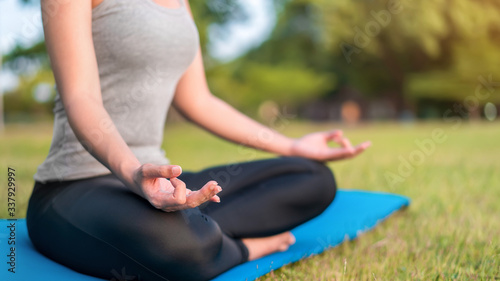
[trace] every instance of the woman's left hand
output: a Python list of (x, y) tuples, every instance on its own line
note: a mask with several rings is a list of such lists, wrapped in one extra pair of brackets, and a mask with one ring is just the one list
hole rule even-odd
[[(294, 141), (291, 148), (291, 156), (298, 156), (312, 159), (320, 161), (330, 161), (351, 158), (359, 154), (371, 145), (371, 142), (367, 141), (356, 146), (352, 146), (349, 140), (343, 136), (343, 132), (339, 130), (335, 130), (327, 132), (317, 132), (306, 135)], [(331, 147), (327, 144), (332, 141), (338, 143), (341, 147)]]

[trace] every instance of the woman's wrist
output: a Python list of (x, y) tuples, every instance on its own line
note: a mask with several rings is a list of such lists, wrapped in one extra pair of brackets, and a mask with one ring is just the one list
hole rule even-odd
[(141, 167), (141, 163), (136, 159), (133, 160), (120, 163), (118, 168), (117, 175), (127, 186), (132, 191), (140, 195), (140, 191), (135, 180), (135, 174), (140, 167)]
[(293, 151), (293, 145), (295, 141), (295, 139), (280, 135), (280, 140), (276, 142), (275, 143), (275, 147), (273, 152), (274, 152), (282, 156), (294, 156)]

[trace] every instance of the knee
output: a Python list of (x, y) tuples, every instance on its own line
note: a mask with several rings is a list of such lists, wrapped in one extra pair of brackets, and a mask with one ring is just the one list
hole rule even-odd
[(315, 203), (319, 207), (324, 209), (330, 205), (334, 199), (337, 191), (337, 186), (335, 178), (333, 173), (330, 168), (323, 163), (311, 160), (306, 160), (306, 164), (309, 169), (310, 173), (310, 186), (307, 188), (311, 195)]
[(153, 256), (157, 257), (155, 264), (156, 272), (170, 280), (208, 280), (214, 277), (216, 273), (214, 263), (216, 261), (222, 247), (223, 234), (217, 224), (210, 218), (200, 213), (189, 218), (186, 224), (181, 226), (177, 225), (177, 239), (168, 243), (162, 243), (162, 241), (156, 241), (159, 243), (149, 243), (156, 246), (150, 248)]

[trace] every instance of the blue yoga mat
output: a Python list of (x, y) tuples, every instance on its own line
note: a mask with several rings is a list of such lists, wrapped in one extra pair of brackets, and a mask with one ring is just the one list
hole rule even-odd
[[(253, 280), (285, 265), (324, 251), (329, 248), (337, 245), (348, 239), (353, 239), (363, 232), (369, 230), (396, 211), (409, 204), (410, 200), (406, 197), (398, 195), (386, 193), (346, 190), (339, 190), (333, 203), (318, 217), (295, 228), (292, 232), (296, 238), (296, 243), (285, 252), (276, 253), (257, 260), (242, 264), (226, 272), (214, 279), (216, 281), (236, 281)], [(56, 263), (40, 254), (35, 250), (28, 237), (25, 220), (21, 219), (18, 220), (0, 220), (0, 280), (24, 281), (28, 280), (75, 281), (97, 281), (101, 279), (84, 275)], [(12, 255), (9, 247), (15, 247), (15, 263), (8, 264)], [(10, 236), (15, 237), (15, 245), (9, 245), (9, 241)], [(116, 272), (116, 280), (120, 280), (121, 272)], [(14, 266), (15, 273), (8, 271)], [(15, 228), (10, 226), (15, 223)]]

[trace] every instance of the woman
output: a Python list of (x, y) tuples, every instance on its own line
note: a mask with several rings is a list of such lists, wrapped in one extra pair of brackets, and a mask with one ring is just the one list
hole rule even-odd
[[(45, 37), (57, 87), (53, 141), (48, 155), (35, 174), (35, 187), (29, 203), (27, 219), (30, 237), (36, 248), (46, 256), (79, 272), (108, 279), (120, 273), (138, 280), (208, 280), (244, 261), (256, 259), (273, 252), (286, 250), (295, 241), (290, 229), (320, 214), (333, 200), (336, 188), (332, 172), (320, 162), (353, 157), (368, 147), (369, 142), (353, 147), (340, 131), (312, 133), (299, 139), (290, 139), (249, 119), (211, 94), (206, 83), (197, 33), (187, 0), (103, 0), (71, 1), (41, 0), (43, 14)], [(166, 112), (171, 102), (185, 116), (208, 131), (231, 141), (287, 157), (243, 163), (225, 167), (216, 167), (195, 173), (182, 172), (180, 165), (170, 165), (161, 148)], [(340, 143), (341, 148), (329, 148), (328, 141)], [(213, 181), (223, 173), (224, 184)]]

